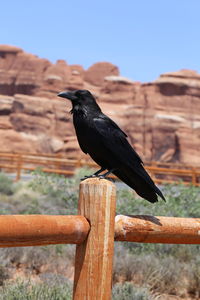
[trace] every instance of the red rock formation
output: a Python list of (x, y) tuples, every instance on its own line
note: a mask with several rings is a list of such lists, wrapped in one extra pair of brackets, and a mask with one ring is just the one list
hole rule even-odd
[(52, 65), (48, 60), (23, 52), (20, 48), (2, 45), (0, 49), (0, 147), (1, 151), (21, 152), (20, 151), (53, 153), (58, 152), (66, 153), (67, 157), (75, 157), (82, 155), (77, 143), (69, 112), (70, 108), (70, 103), (56, 97), (57, 92), (66, 89), (89, 89), (96, 97), (104, 112), (110, 116), (128, 133), (130, 141), (145, 160), (171, 161), (178, 161), (191, 164), (200, 162), (199, 150), (200, 146), (200, 75), (194, 71), (186, 70), (163, 74), (153, 83), (141, 84), (119, 76), (118, 68), (110, 63), (99, 63), (95, 64), (85, 71), (80, 65), (69, 65), (61, 59)]
[(119, 72), (118, 67), (113, 65), (113, 64), (106, 62), (99, 62), (101, 63), (96, 63), (89, 68), (85, 73), (84, 76), (84, 80), (89, 83), (96, 86), (100, 86), (103, 84), (105, 76), (115, 75), (119, 75)]

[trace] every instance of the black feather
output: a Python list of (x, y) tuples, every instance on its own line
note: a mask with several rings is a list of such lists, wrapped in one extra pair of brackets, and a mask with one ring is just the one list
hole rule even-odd
[(60, 93), (60, 97), (69, 98), (72, 102), (72, 106), (73, 120), (79, 144), (83, 152), (88, 153), (97, 164), (106, 169), (110, 170), (114, 169), (113, 172), (116, 176), (136, 191), (136, 193), (145, 199), (153, 203), (154, 202), (158, 201), (158, 194), (164, 201), (165, 199), (161, 191), (160, 191), (144, 168), (143, 163), (140, 157), (130, 145), (127, 139), (127, 135), (119, 128), (117, 124), (108, 117), (104, 115), (90, 92), (85, 90), (79, 90), (71, 92)]

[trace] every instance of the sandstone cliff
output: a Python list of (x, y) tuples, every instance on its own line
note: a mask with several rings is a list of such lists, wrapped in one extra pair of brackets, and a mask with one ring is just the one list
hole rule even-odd
[(106, 62), (96, 63), (87, 70), (79, 65), (69, 65), (61, 59), (54, 64), (46, 60), (25, 52), (21, 49), (13, 46), (0, 45), (0, 151), (25, 152), (65, 153), (69, 157), (77, 157), (81, 155), (76, 139), (69, 112), (71, 104), (55, 96), (61, 90), (88, 89), (94, 94), (103, 111), (115, 120), (127, 133), (132, 144), (144, 160), (169, 161), (173, 162), (177, 161), (190, 164), (200, 163), (200, 75), (194, 71), (188, 70), (163, 74), (154, 82), (142, 84), (120, 76), (118, 68), (112, 64)]

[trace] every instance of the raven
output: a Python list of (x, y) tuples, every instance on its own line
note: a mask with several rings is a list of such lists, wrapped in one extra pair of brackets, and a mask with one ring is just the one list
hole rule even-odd
[[(87, 90), (77, 90), (73, 91), (65, 91), (58, 94), (58, 96), (71, 100), (72, 106), (73, 121), (78, 141), (81, 149), (85, 153), (91, 155), (91, 158), (102, 168), (89, 177), (95, 177), (105, 178), (108, 174), (112, 173), (133, 189), (143, 198), (153, 203), (158, 201), (157, 194), (164, 200), (165, 200), (164, 196), (144, 169), (142, 160), (128, 142), (126, 133), (121, 130), (116, 123), (104, 114), (102, 112), (93, 95)], [(99, 174), (107, 169), (107, 172), (102, 175)]]

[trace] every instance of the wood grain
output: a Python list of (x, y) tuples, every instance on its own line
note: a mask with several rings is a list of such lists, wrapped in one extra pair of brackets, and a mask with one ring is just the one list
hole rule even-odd
[(141, 215), (139, 216), (130, 216), (118, 215), (115, 219), (115, 241), (124, 241), (146, 243), (156, 243), (179, 244), (200, 244), (200, 218), (189, 218), (167, 217)]
[(83, 181), (80, 185), (79, 214), (84, 215), (89, 221), (91, 228), (87, 239), (81, 245), (77, 246), (76, 252), (75, 267), (74, 290), (73, 300), (109, 300), (111, 296), (112, 274), (113, 255), (114, 247), (114, 228), (115, 206), (115, 185), (107, 180), (94, 178)]
[(56, 216), (42, 215), (0, 215), (0, 247), (9, 247), (30, 246), (34, 246), (54, 244), (78, 244), (83, 242), (87, 236), (90, 226), (87, 220), (82, 216), (64, 216), (60, 215)]

